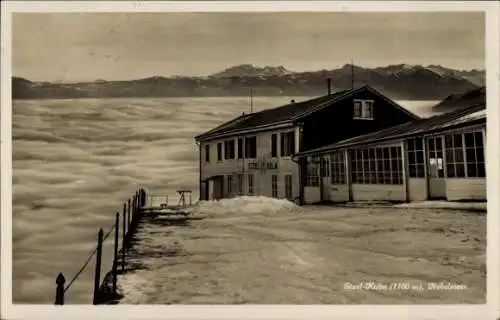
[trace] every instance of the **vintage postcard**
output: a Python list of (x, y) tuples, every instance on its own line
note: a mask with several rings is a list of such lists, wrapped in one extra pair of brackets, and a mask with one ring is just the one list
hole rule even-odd
[(2, 3), (2, 309), (2, 319), (98, 318), (102, 317), (196, 319), (323, 319), (338, 318), (493, 319), (500, 317), (498, 209), (498, 36), (499, 4), (494, 2), (178, 2), (8, 2)]

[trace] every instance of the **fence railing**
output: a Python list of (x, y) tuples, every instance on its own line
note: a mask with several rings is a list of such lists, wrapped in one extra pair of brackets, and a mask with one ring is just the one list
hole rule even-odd
[[(94, 279), (93, 300), (93, 305), (104, 303), (118, 297), (117, 287), (118, 265), (121, 256), (121, 272), (125, 272), (126, 251), (130, 246), (130, 242), (135, 231), (142, 213), (141, 208), (145, 206), (147, 197), (146, 191), (142, 187), (135, 192), (132, 198), (130, 198), (123, 204), (122, 215), (122, 224), (120, 225), (120, 213), (116, 211), (115, 223), (108, 232), (104, 235), (103, 228), (99, 229), (97, 236), (97, 245), (96, 247), (76, 274), (66, 285), (66, 278), (60, 272), (56, 280), (56, 292), (55, 305), (64, 305), (65, 294), (87, 267), (94, 256), (96, 256)], [(114, 249), (113, 262), (111, 274), (112, 280), (112, 286), (111, 295), (101, 293), (102, 254), (103, 244), (114, 230)], [(119, 243), (120, 226), (122, 228), (122, 247), (118, 251)]]
[(192, 205), (192, 199), (191, 190), (176, 190), (177, 198), (177, 202), (173, 203), (168, 201), (172, 199), (167, 195), (149, 194), (146, 203), (146, 207), (157, 208), (168, 208), (169, 206), (176, 207), (185, 208)]

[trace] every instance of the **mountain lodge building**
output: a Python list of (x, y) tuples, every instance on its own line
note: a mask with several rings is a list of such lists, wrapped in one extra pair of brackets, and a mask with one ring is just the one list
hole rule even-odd
[(279, 198), (285, 198), (295, 202), (308, 203), (322, 200), (321, 196), (309, 198), (306, 186), (320, 186), (319, 176), (308, 174), (308, 156), (293, 157), (296, 155), (302, 155), (342, 141), (406, 123), (420, 120), (420, 118), (369, 86), (332, 93), (329, 84), (327, 95), (300, 102), (292, 102), (284, 106), (239, 116), (194, 138), (199, 146), (199, 166), (200, 200), (209, 200), (234, 197), (240, 195), (258, 195)]

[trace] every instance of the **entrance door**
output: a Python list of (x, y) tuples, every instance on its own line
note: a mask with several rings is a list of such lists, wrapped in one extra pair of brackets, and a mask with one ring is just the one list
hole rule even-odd
[(209, 200), (210, 190), (209, 192), (210, 187), (210, 183), (206, 181), (202, 181), (204, 182), (201, 182), (201, 189), (200, 200)]
[(223, 198), (223, 176), (216, 176), (208, 179), (208, 200), (217, 200)]
[(427, 174), (428, 178), (429, 199), (446, 199), (446, 187), (444, 173), (443, 145), (442, 137), (431, 137), (427, 139), (427, 148), (428, 170)]

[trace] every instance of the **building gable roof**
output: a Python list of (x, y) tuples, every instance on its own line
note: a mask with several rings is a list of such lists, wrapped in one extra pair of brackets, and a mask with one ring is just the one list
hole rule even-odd
[[(341, 96), (337, 96), (335, 100), (328, 103), (339, 102), (351, 97), (356, 94), (362, 91), (368, 91), (380, 98), (397, 109), (405, 113), (409, 116), (414, 119), (421, 119), (420, 117), (406, 109), (381, 93), (369, 86), (365, 85), (357, 89), (345, 91), (345, 94)], [(305, 111), (304, 113), (300, 115), (300, 118), (304, 117), (322, 109), (328, 105), (322, 104), (310, 109)]]
[(250, 129), (262, 126), (275, 124), (289, 121), (290, 123), (296, 116), (305, 112), (305, 110), (322, 103), (333, 100), (336, 96), (344, 94), (347, 91), (343, 91), (332, 94), (318, 97), (300, 102), (291, 103), (276, 108), (268, 109), (249, 114), (245, 114), (231, 120), (215, 128), (195, 137), (196, 140), (206, 138), (220, 134), (231, 132), (235, 132), (246, 129)]
[(458, 125), (469, 123), (480, 120), (486, 121), (486, 104), (480, 104), (431, 117), (408, 122), (370, 133), (343, 140), (330, 145), (297, 153), (297, 157), (331, 151), (338, 149), (385, 141), (392, 140), (439, 130)]
[(263, 110), (255, 113), (241, 115), (215, 128), (195, 137), (196, 140), (207, 139), (221, 134), (236, 133), (242, 130), (250, 129), (282, 123), (292, 123), (335, 103), (342, 101), (364, 90), (368, 90), (398, 109), (404, 112), (414, 119), (420, 119), (418, 116), (412, 113), (367, 85), (356, 89), (340, 91), (332, 94), (318, 97), (300, 102), (296, 102), (275, 108)]

